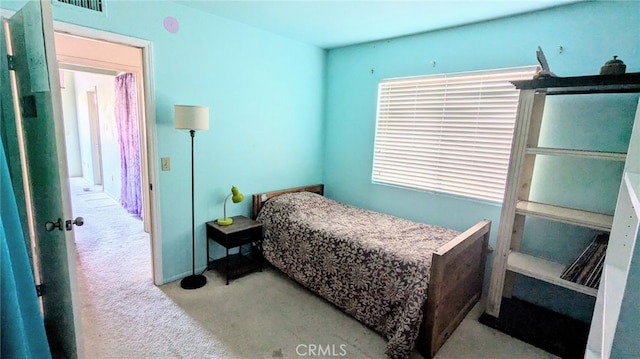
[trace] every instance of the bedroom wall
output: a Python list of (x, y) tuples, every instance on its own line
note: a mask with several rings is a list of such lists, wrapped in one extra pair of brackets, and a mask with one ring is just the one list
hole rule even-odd
[[(232, 185), (236, 185), (245, 195), (245, 202), (228, 205), (228, 215), (250, 214), (250, 194), (286, 187), (322, 182), (322, 131), (325, 55), (324, 50), (167, 1), (106, 1), (106, 16), (53, 2), (53, 15), (56, 20), (148, 40), (153, 43), (152, 50), (158, 157), (170, 157), (172, 170), (159, 172), (160, 215), (164, 282), (171, 281), (191, 273), (191, 213), (190, 140), (188, 132), (174, 130), (173, 109), (174, 104), (204, 105), (210, 108), (210, 130), (197, 133), (195, 140), (195, 207), (197, 270), (205, 268), (205, 222), (222, 216), (222, 201)], [(170, 32), (162, 25), (167, 17), (174, 17), (179, 23), (178, 32)], [(25, 1), (2, 0), (0, 7), (17, 11)]]
[[(617, 55), (627, 64), (627, 72), (640, 72), (640, 30), (637, 25), (640, 21), (640, 2), (584, 2), (528, 14), (422, 34), (335, 49), (328, 51), (324, 165), (324, 180), (327, 196), (341, 201), (419, 221), (433, 223), (461, 230), (484, 218), (492, 220), (491, 246), (495, 246), (501, 206), (497, 203), (483, 202), (450, 195), (411, 190), (370, 183), (375, 129), (377, 84), (383, 78), (447, 73), (537, 64), (535, 52), (539, 45), (544, 50), (552, 71), (561, 76), (596, 75), (604, 62)], [(521, 277), (516, 285), (516, 295), (583, 320), (590, 320), (595, 299)], [(613, 139), (614, 145), (625, 148), (628, 138), (615, 138), (615, 132), (627, 131), (638, 97), (633, 95), (613, 99), (615, 110), (607, 115), (624, 117), (624, 121), (612, 123), (601, 118), (585, 121), (591, 133), (597, 133), (603, 128)], [(615, 201), (602, 201), (597, 191), (590, 191), (584, 202), (593, 202), (595, 207), (612, 209)], [(541, 182), (538, 186), (540, 196), (561, 195), (566, 188), (552, 188)], [(613, 168), (611, 178), (604, 178), (606, 190), (617, 189), (620, 169)], [(547, 247), (556, 248), (554, 235), (536, 243), (534, 250), (544, 251)], [(588, 189), (593, 178), (588, 175), (572, 179), (572, 184)], [(549, 140), (575, 130), (571, 128), (559, 128), (560, 133), (552, 133)], [(492, 260), (490, 255), (485, 278), (485, 290), (487, 289)], [(584, 243), (571, 243), (574, 251)], [(565, 114), (570, 121), (576, 114)], [(557, 106), (555, 111), (561, 111), (562, 107)]]

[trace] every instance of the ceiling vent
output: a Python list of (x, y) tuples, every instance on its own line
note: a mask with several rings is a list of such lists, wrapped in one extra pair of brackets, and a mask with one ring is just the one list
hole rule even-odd
[(105, 0), (58, 0), (58, 2), (63, 3), (82, 8), (102, 13), (103, 11), (103, 1)]

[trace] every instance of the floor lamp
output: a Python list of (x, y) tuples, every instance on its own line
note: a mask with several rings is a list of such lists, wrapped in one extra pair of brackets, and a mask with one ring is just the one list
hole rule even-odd
[[(186, 277), (181, 280), (181, 287), (185, 289), (196, 289), (205, 285), (207, 280), (204, 275), (195, 273), (195, 225), (194, 202), (194, 144), (195, 132), (201, 130), (208, 130), (209, 126), (209, 107), (180, 105), (175, 105), (174, 109), (175, 129), (189, 130), (191, 138), (191, 203), (192, 225), (192, 274)], [(207, 254), (207, 263), (208, 261), (208, 252)]]

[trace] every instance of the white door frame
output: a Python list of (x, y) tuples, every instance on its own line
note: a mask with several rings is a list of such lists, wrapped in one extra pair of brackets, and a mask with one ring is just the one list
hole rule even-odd
[[(153, 281), (155, 285), (161, 285), (165, 283), (163, 278), (162, 243), (159, 198), (159, 185), (157, 180), (159, 176), (157, 145), (155, 107), (152, 54), (152, 43), (149, 41), (96, 29), (89, 28), (54, 20), (54, 31), (91, 39), (102, 40), (141, 48), (143, 54), (144, 100), (144, 116), (146, 127), (144, 128), (146, 140), (146, 148), (141, 148), (141, 160), (145, 159), (144, 154), (146, 150), (146, 161), (140, 162), (147, 165), (141, 168), (143, 176), (143, 196), (149, 200), (149, 213), (144, 214), (150, 219), (150, 232)], [(0, 15), (6, 18), (10, 17), (16, 12), (0, 8)], [(144, 181), (146, 175), (147, 181)]]
[[(141, 156), (143, 184), (143, 196), (149, 199), (149, 213), (144, 213), (150, 220), (150, 232), (153, 273), (153, 280), (156, 285), (164, 284), (162, 265), (162, 246), (160, 225), (159, 188), (157, 181), (159, 175), (157, 163), (158, 162), (154, 88), (151, 53), (153, 44), (149, 41), (122, 35), (62, 22), (54, 21), (54, 31), (72, 35), (126, 45), (141, 48), (143, 53), (144, 101), (144, 115), (146, 127), (142, 129), (146, 132), (146, 147), (141, 149)], [(146, 162), (144, 153), (146, 149)]]

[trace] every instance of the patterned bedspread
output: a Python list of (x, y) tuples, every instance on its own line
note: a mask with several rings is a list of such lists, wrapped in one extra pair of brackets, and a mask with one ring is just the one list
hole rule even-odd
[(289, 276), (334, 304), (358, 320), (384, 336), (388, 341), (386, 353), (391, 358), (408, 358), (415, 345), (422, 318), (422, 307), (426, 300), (431, 263), (431, 253), (456, 236), (459, 232), (441, 227), (417, 223), (391, 216), (346, 205), (309, 192), (280, 195), (267, 201), (256, 219), (264, 224), (265, 232), (263, 244), (263, 252), (266, 259)]

